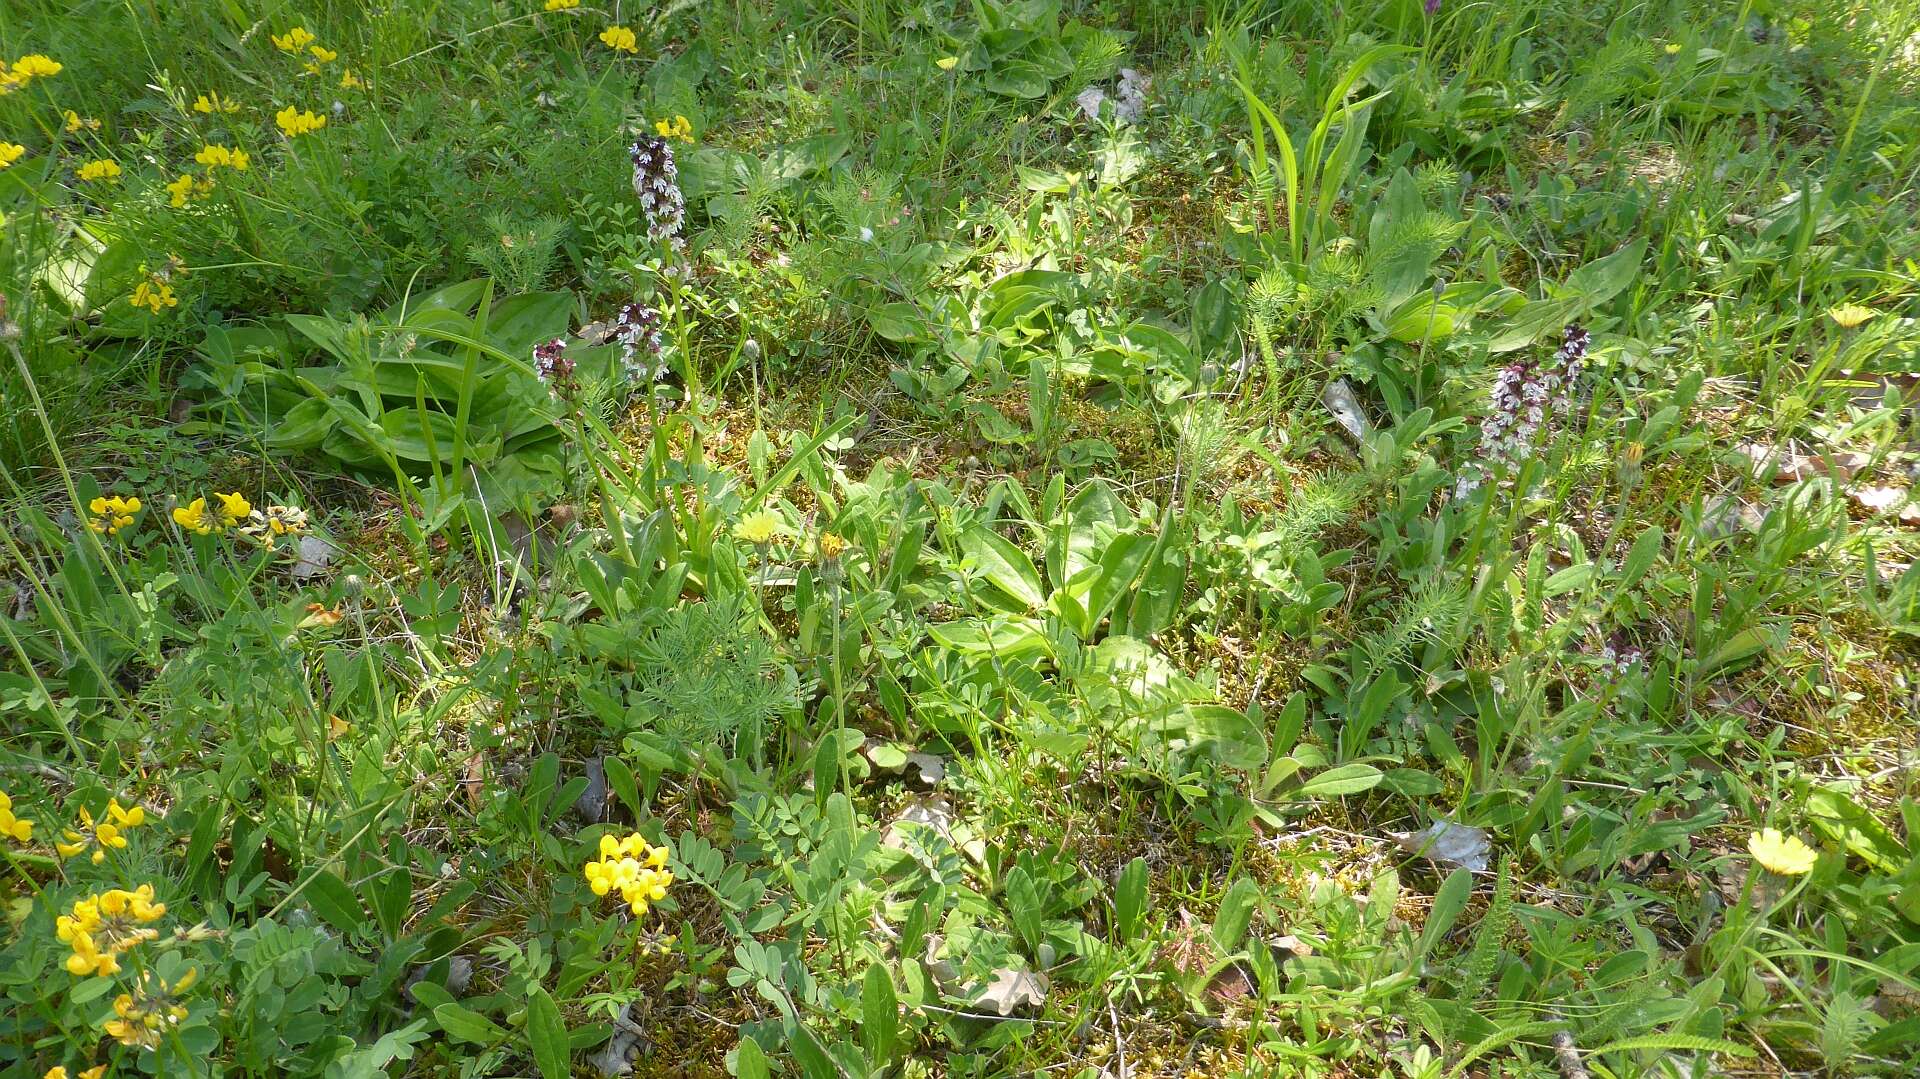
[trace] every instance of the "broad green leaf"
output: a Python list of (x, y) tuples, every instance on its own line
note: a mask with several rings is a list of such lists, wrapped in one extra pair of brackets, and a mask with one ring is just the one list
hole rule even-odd
[(1235, 879), (1222, 898), (1212, 926), (1212, 937), (1217, 950), (1223, 953), (1237, 952), (1248, 931), (1253, 911), (1261, 897), (1260, 889), (1254, 881), (1245, 877)]
[(530, 988), (527, 1003), (527, 1033), (535, 1061), (544, 1079), (566, 1079), (570, 1074), (570, 1050), (565, 1026), (556, 1003), (543, 987), (535, 985)]
[(1380, 784), (1383, 777), (1379, 769), (1363, 763), (1350, 763), (1326, 770), (1305, 781), (1299, 789), (1301, 797), (1329, 797), (1342, 796), (1366, 791)]
[(992, 529), (983, 525), (974, 527), (961, 535), (958, 541), (963, 552), (984, 575), (988, 582), (1029, 609), (1038, 610), (1046, 606), (1047, 594), (1039, 574), (1028, 556)]
[(509, 1032), (488, 1018), (459, 1004), (447, 1003), (433, 1008), (434, 1019), (452, 1040), (482, 1045), (494, 1045), (504, 1040)]

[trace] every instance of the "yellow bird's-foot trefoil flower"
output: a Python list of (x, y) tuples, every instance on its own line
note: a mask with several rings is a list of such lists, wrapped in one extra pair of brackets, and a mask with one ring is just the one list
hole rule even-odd
[(599, 857), (584, 866), (584, 876), (594, 894), (603, 897), (616, 891), (635, 916), (644, 916), (651, 904), (664, 898), (674, 879), (672, 871), (666, 866), (671, 853), (668, 847), (650, 845), (638, 832), (617, 840), (611, 835), (603, 835), (599, 842)]
[(281, 51), (289, 53), (300, 53), (317, 39), (302, 26), (297, 26), (283, 35), (270, 35), (271, 43)]
[(33, 820), (19, 818), (14, 814), (10, 797), (4, 792), (0, 792), (0, 833), (18, 843), (24, 844), (30, 841), (34, 824)]
[(157, 938), (159, 931), (146, 927), (166, 914), (166, 904), (153, 902), (154, 890), (151, 884), (144, 884), (133, 890), (113, 889), (77, 900), (68, 912), (56, 918), (56, 938), (72, 950), (64, 963), (69, 972), (77, 976), (115, 974), (121, 969), (117, 957), (140, 944)]
[(95, 498), (88, 503), (89, 517), (87, 524), (89, 529), (99, 534), (114, 535), (132, 523), (142, 504), (138, 497), (127, 498), (115, 495)]
[(64, 841), (55, 841), (55, 849), (63, 859), (73, 857), (92, 848), (91, 861), (96, 864), (102, 862), (108, 849), (124, 849), (128, 844), (125, 833), (145, 824), (145, 810), (138, 805), (128, 808), (122, 807), (116, 799), (110, 799), (106, 819), (97, 822), (89, 810), (82, 806), (78, 811), (81, 827), (63, 829)]
[(327, 122), (325, 117), (310, 111), (300, 110), (293, 106), (289, 106), (276, 113), (275, 120), (278, 127), (289, 137), (297, 137), (323, 128)]

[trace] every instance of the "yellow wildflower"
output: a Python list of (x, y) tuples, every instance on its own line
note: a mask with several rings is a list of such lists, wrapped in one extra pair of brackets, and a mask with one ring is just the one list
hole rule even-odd
[(279, 50), (290, 53), (299, 53), (317, 39), (302, 26), (297, 26), (284, 35), (270, 35), (271, 42)]
[(11, 73), (24, 80), (39, 77), (50, 77), (57, 74), (63, 69), (63, 65), (42, 54), (30, 54), (19, 58), (11, 67)]
[(95, 181), (114, 181), (121, 175), (121, 167), (112, 159), (98, 159), (82, 165), (77, 172), (79, 179), (90, 182)]
[(847, 541), (833, 532), (823, 532), (818, 535), (816, 542), (819, 554), (822, 559), (829, 560), (838, 558), (843, 552), (847, 545)]
[(183, 507), (175, 507), (171, 513), (172, 519), (182, 528), (193, 533), (203, 535), (211, 533), (214, 527), (207, 514), (206, 499), (202, 496)]
[(1748, 850), (1761, 866), (1772, 873), (1789, 876), (1803, 875), (1811, 871), (1817, 859), (1817, 853), (1797, 836), (1784, 835), (1777, 829), (1768, 828), (1751, 834), (1748, 843)]
[(89, 502), (88, 507), (91, 516), (87, 523), (89, 529), (97, 533), (113, 535), (130, 524), (143, 505), (138, 497), (126, 498), (115, 495), (108, 497), (96, 497)]
[(215, 496), (219, 501), (218, 516), (221, 527), (233, 527), (248, 519), (253, 511), (252, 505), (244, 496), (237, 492), (223, 494), (215, 491)]
[(670, 852), (666, 846), (655, 847), (635, 832), (618, 841), (611, 835), (603, 835), (599, 842), (599, 858), (584, 865), (584, 876), (595, 895), (603, 897), (614, 891), (618, 891), (635, 916), (645, 915), (651, 903), (664, 899), (674, 879), (672, 871), (666, 867)]
[(1828, 309), (1825, 313), (1834, 323), (1844, 329), (1850, 329), (1858, 326), (1876, 316), (1878, 312), (1862, 305), (1847, 303)]
[(179, 998), (197, 979), (197, 969), (190, 968), (171, 986), (150, 972), (142, 971), (135, 993), (120, 993), (113, 1002), (114, 1018), (104, 1022), (102, 1029), (124, 1046), (151, 1050), (159, 1045), (165, 1031), (187, 1018), (188, 1010)]
[(316, 44), (311, 46), (308, 51), (314, 57), (322, 64), (329, 63), (336, 59), (338, 55), (336, 51), (325, 48)]
[(92, 131), (98, 131), (102, 125), (98, 119), (81, 117), (76, 111), (69, 109), (63, 112), (65, 122), (64, 129), (68, 134), (77, 133), (83, 130)]
[(176, 180), (164, 185), (171, 197), (171, 205), (176, 208), (185, 206), (189, 198), (203, 198), (213, 190), (214, 184), (210, 179), (198, 178), (190, 174), (182, 174)]
[(0, 169), (8, 168), (26, 152), (26, 148), (21, 144), (5, 142), (0, 142)]
[(158, 932), (144, 926), (165, 915), (166, 905), (153, 902), (153, 885), (145, 884), (132, 891), (113, 889), (75, 901), (69, 912), (56, 918), (56, 938), (73, 949), (64, 965), (75, 976), (110, 975), (120, 971), (118, 957), (139, 944), (157, 938)]
[(637, 54), (637, 38), (633, 30), (627, 27), (615, 25), (607, 28), (600, 33), (599, 40), (612, 49)]
[(195, 156), (195, 161), (205, 166), (209, 171), (222, 166), (238, 171), (246, 171), (250, 165), (250, 157), (245, 151), (232, 149), (223, 145), (210, 144), (203, 147)]
[(6, 61), (0, 59), (0, 96), (10, 93), (22, 86), (28, 81), (27, 77), (14, 72)]
[(275, 117), (276, 123), (289, 137), (295, 137), (318, 130), (326, 125), (326, 118), (311, 111), (302, 111), (293, 106), (289, 106), (277, 113)]
[(223, 97), (215, 91), (197, 96), (193, 106), (194, 111), (205, 114), (213, 114), (218, 113), (229, 114), (238, 112), (241, 107), (238, 103)]
[(956, 67), (959, 61), (958, 57), (952, 56), (948, 56), (940, 59), (935, 62), (937, 67), (943, 71), (951, 71)]
[(550, 12), (573, 9), (579, 7), (579, 0), (546, 0), (544, 10)]
[(83, 806), (78, 810), (82, 830), (63, 829), (64, 841), (55, 841), (56, 850), (62, 858), (73, 857), (93, 846), (91, 861), (97, 864), (103, 862), (106, 849), (124, 849), (128, 843), (124, 833), (145, 824), (144, 808), (136, 805), (130, 809), (122, 807), (116, 799), (110, 799), (108, 807), (108, 819), (96, 822), (90, 811)]
[(338, 86), (343, 89), (350, 89), (363, 88), (365, 83), (350, 69), (344, 69)]
[(771, 542), (784, 531), (784, 526), (777, 514), (763, 510), (744, 515), (735, 525), (732, 531), (735, 538), (754, 545), (764, 545)]
[(130, 299), (131, 304), (136, 307), (146, 307), (154, 314), (158, 314), (165, 308), (176, 306), (178, 302), (171, 287), (167, 282), (155, 278), (138, 283)]
[(17, 818), (14, 814), (10, 797), (4, 792), (0, 792), (0, 835), (4, 835), (20, 843), (30, 842), (34, 820)]
[(683, 116), (677, 115), (670, 121), (662, 119), (654, 124), (657, 135), (664, 138), (676, 138), (689, 142), (693, 141), (691, 123)]

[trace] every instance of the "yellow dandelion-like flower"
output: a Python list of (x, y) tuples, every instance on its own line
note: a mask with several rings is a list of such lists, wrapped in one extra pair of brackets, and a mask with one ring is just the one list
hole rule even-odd
[(0, 169), (8, 168), (16, 161), (26, 153), (26, 148), (21, 144), (6, 142), (0, 142)]
[(290, 137), (297, 137), (323, 128), (327, 122), (325, 117), (310, 111), (300, 110), (293, 106), (289, 106), (275, 114), (275, 120), (280, 129)]
[(216, 92), (198, 95), (193, 106), (194, 111), (204, 114), (230, 114), (238, 112), (241, 107), (238, 103), (224, 97)]
[(0, 792), (0, 834), (22, 844), (30, 842), (34, 825), (34, 820), (18, 818), (13, 812), (11, 798), (4, 792)]
[(11, 73), (23, 79), (51, 77), (63, 70), (63, 65), (42, 54), (30, 54), (19, 58), (11, 67)]
[(1854, 328), (1877, 316), (1878, 311), (1865, 306), (1851, 303), (1847, 303), (1827, 309), (1826, 314), (1834, 323), (1844, 329)]
[(953, 56), (947, 56), (939, 59), (935, 61), (936, 66), (942, 71), (952, 71), (958, 64), (960, 58)]
[(283, 35), (270, 35), (271, 42), (279, 50), (290, 53), (299, 53), (317, 39), (302, 26), (297, 26)]
[(1764, 868), (1773, 873), (1788, 876), (1803, 875), (1813, 870), (1818, 854), (1797, 836), (1785, 835), (1776, 829), (1768, 828), (1754, 833), (1749, 838), (1748, 849), (1756, 861)]
[(600, 33), (599, 40), (612, 49), (629, 53), (637, 53), (637, 38), (635, 32), (628, 27), (615, 25), (608, 27)]
[(732, 530), (734, 537), (750, 544), (759, 545), (768, 544), (784, 532), (785, 528), (778, 515), (770, 511), (763, 510), (746, 514), (737, 521)]
[(89, 182), (104, 181), (110, 182), (118, 179), (122, 172), (121, 167), (112, 159), (97, 159), (81, 166), (77, 173), (80, 180)]

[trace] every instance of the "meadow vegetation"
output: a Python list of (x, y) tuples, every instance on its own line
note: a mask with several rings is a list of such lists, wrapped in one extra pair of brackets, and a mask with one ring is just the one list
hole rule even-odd
[(1657, 1), (685, 0), (7, 1), (0, 11), (0, 1075), (26, 1076), (1231, 1077), (1666, 1077), (1920, 1074), (1920, 411), (1920, 6), (1912, 0)]

